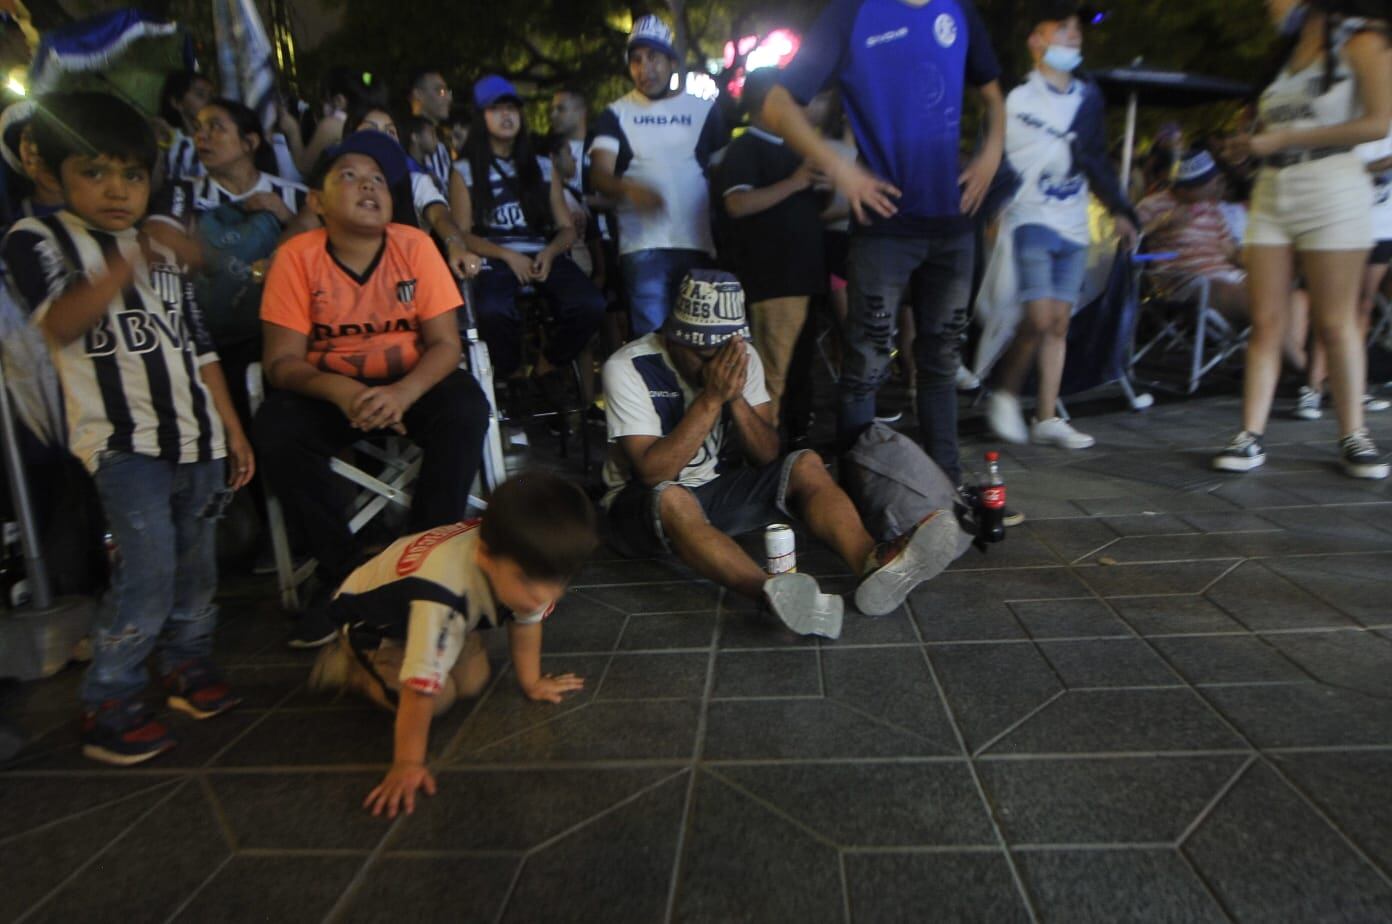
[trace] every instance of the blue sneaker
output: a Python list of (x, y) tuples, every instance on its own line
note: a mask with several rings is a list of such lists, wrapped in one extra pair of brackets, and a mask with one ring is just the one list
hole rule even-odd
[(168, 693), (168, 706), (200, 720), (210, 718), (225, 712), (243, 701), (232, 693), (228, 685), (214, 666), (207, 659), (194, 659), (184, 663), (162, 679)]
[(111, 700), (102, 704), (98, 709), (85, 711), (82, 718), (82, 754), (90, 759), (118, 766), (132, 766), (153, 758), (174, 747), (177, 743), (165, 726), (156, 720), (140, 700), (125, 701)]

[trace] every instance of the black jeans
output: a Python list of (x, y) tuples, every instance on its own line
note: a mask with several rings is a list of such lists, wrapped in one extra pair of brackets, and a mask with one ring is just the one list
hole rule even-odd
[[(552, 321), (545, 338), (545, 356), (554, 366), (564, 366), (578, 356), (599, 328), (605, 312), (605, 298), (568, 255), (556, 257), (547, 280), (533, 285), (547, 302)], [(479, 331), (488, 347), (497, 379), (505, 379), (521, 365), (524, 321), (517, 304), (519, 284), (511, 269), (502, 260), (495, 260), (478, 278), (476, 285)]]
[[(301, 527), (310, 554), (317, 559), (325, 582), (335, 587), (355, 565), (343, 481), (330, 471), (330, 459), (362, 437), (334, 404), (285, 391), (271, 391), (256, 415), (253, 427), (256, 453), (271, 489), (281, 501), (289, 517)], [(469, 491), (481, 461), (481, 450), (488, 424), (488, 405), (481, 389), (469, 373), (457, 369), (419, 399), (402, 418), (409, 437), (425, 452), (407, 524), (408, 532), (418, 532), (466, 518)]]
[(849, 252), (849, 305), (837, 435), (846, 448), (873, 421), (876, 393), (887, 377), (896, 339), (899, 307), (907, 297), (915, 318), (916, 336), (913, 350), (917, 373), (917, 406), (924, 447), (931, 458), (953, 479), (960, 482), (961, 472), (957, 441), (957, 398), (954, 381), (959, 360), (959, 341), (969, 319), (975, 239), (971, 232), (942, 236), (904, 237), (864, 234), (852, 234)]

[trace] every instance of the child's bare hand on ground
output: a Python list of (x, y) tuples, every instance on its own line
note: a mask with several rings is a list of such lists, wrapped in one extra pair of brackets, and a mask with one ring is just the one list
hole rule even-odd
[(416, 763), (394, 763), (383, 781), (369, 793), (362, 805), (376, 816), (381, 816), (385, 811), (387, 819), (394, 819), (402, 807), (408, 815), (414, 812), (417, 791), (422, 789), (431, 796), (436, 794), (436, 783), (433, 776), (424, 765)]
[(557, 703), (563, 702), (565, 694), (582, 690), (584, 686), (584, 679), (576, 674), (569, 673), (561, 675), (544, 675), (528, 688), (524, 688), (524, 693), (530, 700)]

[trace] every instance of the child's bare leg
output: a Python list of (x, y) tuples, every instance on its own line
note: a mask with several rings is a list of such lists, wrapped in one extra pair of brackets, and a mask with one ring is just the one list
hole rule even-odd
[(468, 633), (463, 651), (457, 663), (451, 671), (451, 676), (457, 696), (463, 698), (474, 698), (482, 693), (491, 676), (491, 670), (484, 644), (478, 630)]

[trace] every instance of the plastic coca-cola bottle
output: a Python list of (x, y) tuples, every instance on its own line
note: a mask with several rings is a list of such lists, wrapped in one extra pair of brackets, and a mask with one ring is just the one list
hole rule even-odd
[(1005, 529), (1003, 520), (1006, 503), (1006, 487), (999, 468), (999, 454), (994, 451), (984, 453), (988, 471), (978, 490), (978, 540), (985, 542), (998, 542), (1004, 539)]

